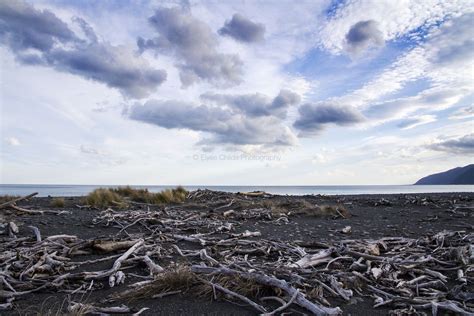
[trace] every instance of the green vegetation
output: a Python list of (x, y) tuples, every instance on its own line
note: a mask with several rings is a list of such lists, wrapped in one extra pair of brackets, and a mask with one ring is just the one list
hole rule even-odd
[(65, 206), (65, 199), (63, 198), (57, 197), (59, 198), (53, 198), (50, 203), (50, 204), (52, 207), (61, 208)]
[(127, 201), (152, 204), (181, 203), (185, 201), (187, 192), (183, 187), (179, 186), (173, 189), (167, 189), (157, 193), (148, 192), (148, 189), (135, 189), (129, 186), (123, 186), (125, 187), (110, 188), (112, 189), (102, 188), (96, 189), (87, 196), (85, 202), (89, 205), (101, 208), (110, 207), (124, 207), (127, 205)]

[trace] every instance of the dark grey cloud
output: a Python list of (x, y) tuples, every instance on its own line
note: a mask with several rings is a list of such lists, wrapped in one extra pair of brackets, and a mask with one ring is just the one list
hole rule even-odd
[(293, 126), (301, 131), (301, 136), (305, 136), (319, 133), (321, 131), (327, 126), (332, 124), (342, 126), (354, 124), (363, 121), (364, 117), (356, 110), (352, 107), (339, 105), (325, 104), (303, 104), (299, 109), (299, 118), (295, 121)]
[(201, 95), (201, 99), (215, 102), (222, 105), (227, 105), (232, 108), (237, 109), (249, 116), (255, 117), (262, 116), (273, 116), (281, 118), (285, 118), (289, 107), (298, 104), (301, 100), (300, 96), (288, 90), (283, 89), (276, 97), (272, 99), (265, 95), (259, 93), (240, 95), (216, 94), (210, 94), (208, 93)]
[(0, 1), (0, 34), (2, 41), (7, 43), (12, 50), (17, 52), (29, 49), (36, 49), (42, 51), (48, 51), (58, 42), (67, 43), (76, 41), (76, 36), (63, 21), (59, 19), (51, 12), (46, 10), (40, 11), (27, 4), (20, 1), (10, 0)]
[(292, 132), (275, 117), (258, 117), (254, 118), (219, 107), (213, 107), (205, 105), (195, 105), (178, 101), (163, 101), (151, 100), (142, 105), (137, 103), (128, 110), (128, 114), (131, 119), (151, 124), (169, 129), (187, 129), (195, 131), (210, 133), (210, 137), (199, 143), (202, 145), (223, 144), (232, 145), (254, 145), (277, 146), (290, 146), (295, 144), (296, 139)]
[(347, 49), (350, 53), (357, 55), (371, 46), (381, 46), (384, 44), (383, 33), (379, 30), (377, 21), (372, 20), (368, 20), (366, 21), (361, 21), (353, 25), (350, 29), (346, 35), (346, 39)]
[(474, 134), (469, 134), (462, 137), (444, 140), (438, 142), (430, 145), (428, 147), (433, 150), (447, 152), (447, 153), (466, 154), (474, 154)]
[(262, 24), (253, 22), (240, 14), (236, 13), (233, 16), (231, 20), (227, 20), (222, 28), (219, 30), (219, 34), (223, 36), (228, 36), (238, 41), (249, 43), (258, 42), (264, 40), (265, 26)]
[(84, 20), (80, 18), (74, 18), (74, 22), (79, 25), (86, 39), (82, 38), (71, 30), (66, 23), (61, 20), (53, 13), (47, 10), (38, 10), (22, 1), (0, 1), (0, 42), (13, 52), (18, 62), (33, 65), (41, 65), (53, 68), (57, 70), (78, 75), (84, 78), (103, 83), (110, 87), (119, 89), (126, 96), (141, 98), (147, 96), (157, 88), (166, 78), (166, 72), (162, 70), (152, 69), (146, 61), (135, 56), (132, 50), (123, 46), (114, 46), (106, 42), (100, 42), (92, 27)]
[(158, 53), (162, 53), (175, 56), (178, 59), (177, 66), (180, 70), (180, 77), (183, 87), (187, 87), (201, 80), (207, 81), (217, 86), (226, 87), (237, 85), (242, 81), (242, 62), (238, 56), (233, 54), (222, 54), (217, 52), (217, 38), (208, 25), (193, 17), (189, 12), (185, 12), (178, 8), (161, 8), (156, 10), (154, 15), (149, 18), (149, 22), (158, 33), (158, 37), (151, 39), (138, 38), (137, 44), (141, 53), (145, 50), (150, 49)]

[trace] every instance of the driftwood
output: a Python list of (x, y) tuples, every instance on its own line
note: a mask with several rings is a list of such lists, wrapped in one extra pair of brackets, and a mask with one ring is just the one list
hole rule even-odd
[(25, 200), (27, 200), (37, 195), (39, 193), (37, 192), (30, 194), (26, 196), (21, 197), (13, 199), (13, 200), (5, 202), (0, 204), (0, 209), (12, 206), (13, 205), (18, 202)]
[(337, 307), (335, 308), (330, 308), (313, 303), (308, 300), (296, 289), (288, 284), (286, 281), (274, 278), (266, 275), (254, 273), (242, 272), (226, 268), (215, 268), (203, 266), (192, 266), (190, 270), (197, 274), (203, 273), (216, 275), (220, 274), (225, 275), (237, 276), (252, 280), (262, 284), (278, 288), (286, 292), (290, 296), (296, 295), (295, 303), (306, 309), (316, 315), (337, 315), (342, 313), (341, 309)]
[[(395, 237), (374, 239), (354, 239), (331, 242), (284, 242), (265, 238), (261, 232), (244, 230), (241, 223), (248, 219), (265, 221), (269, 225), (279, 225), (281, 216), (261, 207), (255, 208), (246, 202), (259, 199), (244, 195), (232, 195), (196, 190), (187, 196), (195, 202), (203, 200), (210, 211), (179, 205), (158, 206), (136, 205), (124, 210), (106, 209), (91, 221), (98, 230), (105, 226), (116, 227), (116, 233), (105, 239), (84, 239), (71, 235), (48, 235), (48, 231), (29, 226), (31, 230), (26, 236), (17, 236), (18, 229), (9, 224), (11, 236), (1, 236), (0, 251), (0, 309), (10, 309), (16, 301), (38, 292), (79, 293), (90, 296), (108, 282), (115, 294), (107, 299), (119, 306), (123, 300), (119, 297), (139, 297), (158, 298), (179, 293), (186, 295), (209, 294), (209, 289), (216, 293), (223, 293), (227, 299), (245, 303), (259, 313), (273, 315), (295, 310), (316, 315), (337, 315), (342, 313), (336, 302), (361, 299), (372, 300), (374, 308), (438, 312), (448, 311), (461, 315), (474, 315), (474, 298), (471, 292), (474, 268), (474, 233), (467, 231), (444, 231), (418, 238)], [(108, 310), (97, 302), (90, 304), (69, 302), (69, 310), (88, 309), (92, 313), (114, 313), (113, 309)], [(115, 310), (137, 315), (142, 312), (118, 306)], [(277, 308), (268, 303), (268, 298), (282, 304)], [(103, 270), (93, 269), (90, 265), (100, 262)], [(180, 270), (172, 262), (183, 262)], [(87, 260), (80, 256), (95, 255)], [(265, 294), (261, 294), (260, 289), (265, 289)]]

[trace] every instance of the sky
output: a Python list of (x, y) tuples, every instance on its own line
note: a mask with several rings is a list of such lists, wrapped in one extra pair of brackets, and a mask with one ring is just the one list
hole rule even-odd
[(220, 1), (43, 1), (4, 0), (0, 2), (0, 182), (6, 184), (27, 184), (262, 185), (310, 185), (409, 184), (426, 175), (474, 162), (474, 106), (473, 101), (474, 1), (399, 0), (345, 1), (236, 0)]

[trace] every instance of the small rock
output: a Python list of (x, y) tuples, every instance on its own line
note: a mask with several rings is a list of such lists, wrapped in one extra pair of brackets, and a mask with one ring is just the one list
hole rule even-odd
[(342, 229), (342, 233), (347, 234), (351, 233), (351, 226), (347, 226)]

